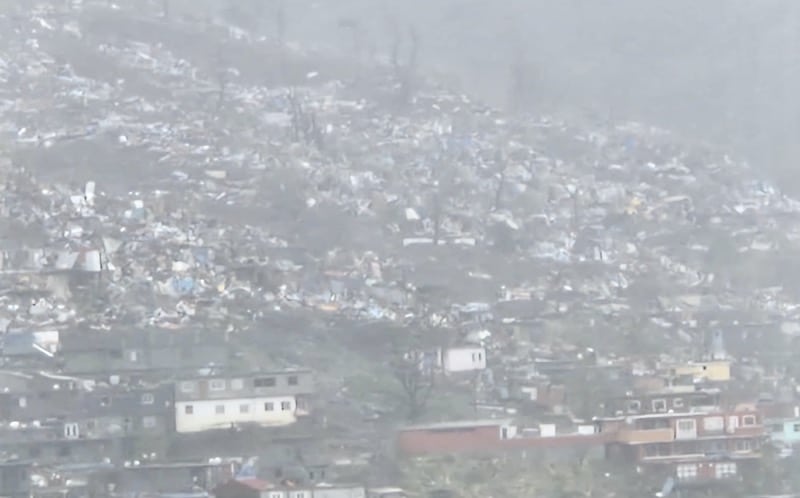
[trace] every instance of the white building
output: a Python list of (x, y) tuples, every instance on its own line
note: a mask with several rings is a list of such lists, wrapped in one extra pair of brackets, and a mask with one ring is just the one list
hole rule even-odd
[(439, 350), (439, 363), (445, 373), (451, 373), (475, 371), (486, 369), (486, 353), (485, 348), (478, 346), (465, 346), (463, 347), (455, 347)]
[(308, 396), (313, 393), (313, 379), (310, 371), (286, 371), (282, 372), (261, 373), (244, 377), (212, 377), (177, 381), (175, 389), (175, 414), (176, 432), (187, 433), (229, 428), (240, 425), (278, 426), (292, 424), (300, 417), (309, 413)]

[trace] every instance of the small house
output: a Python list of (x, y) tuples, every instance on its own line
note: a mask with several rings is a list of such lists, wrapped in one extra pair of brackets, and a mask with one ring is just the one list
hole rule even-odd
[(485, 348), (478, 346), (464, 346), (462, 347), (453, 347), (439, 350), (438, 355), (438, 361), (442, 369), (446, 373), (453, 373), (477, 371), (486, 369), (487, 365)]

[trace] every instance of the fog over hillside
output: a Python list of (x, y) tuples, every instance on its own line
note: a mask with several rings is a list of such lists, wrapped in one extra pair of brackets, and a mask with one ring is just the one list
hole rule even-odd
[(621, 498), (800, 497), (800, 183), (794, 170), (798, 133), (800, 0), (0, 0), (0, 498)]
[(512, 66), (524, 60), (532, 110), (564, 114), (577, 114), (599, 119), (642, 119), (695, 137), (735, 148), (782, 179), (794, 164), (798, 123), (798, 73), (800, 4), (787, 0), (708, 0), (704, 1), (574, 0), (555, 1), (535, 0), (457, 1), (342, 0), (290, 2), (287, 8), (287, 37), (347, 49), (350, 40), (336, 22), (342, 18), (357, 19), (378, 52), (389, 52), (393, 35), (392, 23), (416, 27), (420, 37), (420, 61), (430, 67), (454, 74), (463, 87), (496, 104), (507, 104)]

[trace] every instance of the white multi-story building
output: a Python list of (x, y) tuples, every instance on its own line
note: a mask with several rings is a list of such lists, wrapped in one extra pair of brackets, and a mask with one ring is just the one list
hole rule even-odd
[(466, 346), (462, 347), (454, 347), (438, 350), (438, 362), (445, 373), (452, 373), (476, 371), (486, 369), (487, 365), (486, 360), (486, 352), (485, 348), (478, 346)]
[(247, 376), (209, 377), (177, 381), (175, 388), (175, 414), (176, 432), (187, 433), (228, 428), (242, 425), (279, 426), (292, 424), (300, 417), (309, 414), (309, 397), (314, 390), (312, 373), (307, 369), (253, 374)]

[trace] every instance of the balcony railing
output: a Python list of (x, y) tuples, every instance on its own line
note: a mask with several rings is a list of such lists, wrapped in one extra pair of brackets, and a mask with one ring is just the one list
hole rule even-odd
[(634, 444), (637, 443), (655, 443), (670, 442), (674, 441), (674, 431), (670, 428), (662, 428), (658, 429), (622, 429), (617, 434), (617, 441), (624, 443)]

